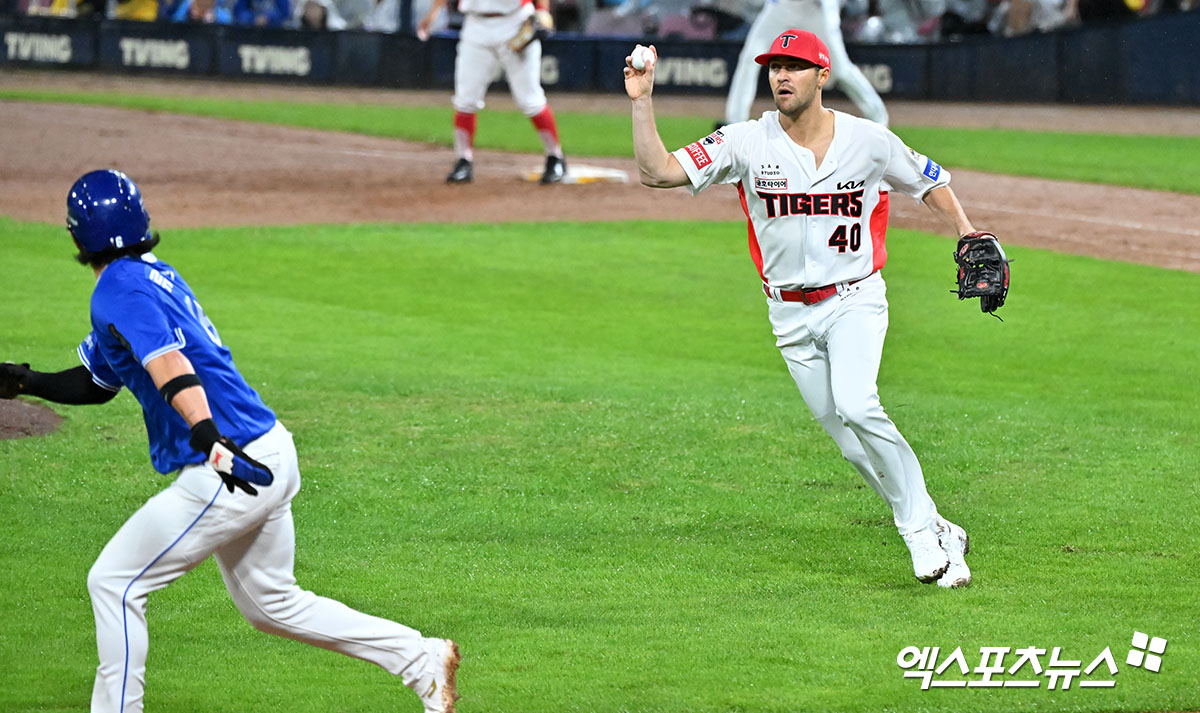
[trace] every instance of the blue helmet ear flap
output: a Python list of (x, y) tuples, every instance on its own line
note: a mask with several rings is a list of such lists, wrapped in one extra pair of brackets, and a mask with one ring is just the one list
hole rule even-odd
[(80, 259), (86, 262), (87, 258), (133, 247), (152, 238), (149, 228), (150, 218), (145, 208), (141, 192), (133, 181), (122, 172), (110, 169), (89, 172), (77, 180), (70, 190), (67, 199), (67, 227), (80, 251)]

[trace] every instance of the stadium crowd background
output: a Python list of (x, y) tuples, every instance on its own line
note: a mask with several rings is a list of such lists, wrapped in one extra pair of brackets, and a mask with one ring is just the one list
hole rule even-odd
[[(1200, 8), (1200, 0), (840, 0), (844, 37), (850, 44), (910, 44), (951, 41), (971, 35), (1013, 36), (1070, 27), (1096, 21), (1127, 20)], [(17, 9), (24, 14), (69, 17), (88, 17), (164, 23), (205, 23), (317, 30), (362, 30), (392, 34), (412, 25), (427, 11), (431, 0), (18, 0)], [(701, 41), (708, 39), (742, 39), (764, 0), (551, 0), (558, 31), (615, 37), (670, 37)], [(451, 0), (449, 12), (443, 14), (439, 29), (454, 31), (463, 21)], [(402, 11), (411, 13), (412, 23), (403, 22)], [(780, 0), (786, 2), (819, 0)]]

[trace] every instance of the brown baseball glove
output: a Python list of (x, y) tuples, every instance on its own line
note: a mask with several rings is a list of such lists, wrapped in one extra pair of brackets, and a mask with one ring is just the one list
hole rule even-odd
[(523, 52), (525, 48), (535, 40), (542, 40), (549, 36), (554, 30), (554, 23), (552, 15), (547, 10), (537, 10), (534, 14), (527, 18), (518, 30), (517, 34), (508, 41), (508, 47), (517, 53)]

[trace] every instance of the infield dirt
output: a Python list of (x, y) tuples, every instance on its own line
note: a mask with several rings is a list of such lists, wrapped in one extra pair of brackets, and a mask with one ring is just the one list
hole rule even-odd
[[(136, 110), (0, 100), (0, 157), (0, 215), (59, 224), (63, 219), (63, 192), (80, 173), (100, 167), (118, 167), (134, 176), (145, 193), (156, 228), (358, 222), (456, 222), (655, 219), (738, 220), (744, 218), (735, 190), (714, 190), (693, 198), (685, 189), (653, 190), (634, 183), (539, 186), (524, 181), (524, 174), (541, 166), (541, 156), (477, 150), (475, 183), (448, 187), (442, 180), (454, 159), (449, 148), (388, 139)], [(995, 231), (1005, 243), (1200, 272), (1200, 196), (1072, 182), (988, 174), (951, 167), (954, 187), (977, 228)], [(894, 124), (935, 125), (1186, 135), (1200, 134), (1200, 110), (1186, 109), (889, 103)], [(308, 87), (124, 77), (78, 73), (18, 71), (0, 75), (0, 87), (124, 92), (172, 96), (201, 95), (354, 104), (437, 104), (449, 101), (448, 93)], [(899, 196), (892, 203), (891, 225), (947, 234), (923, 205)], [(551, 95), (556, 111), (626, 111), (628, 101), (621, 95)], [(660, 114), (721, 115), (722, 98), (655, 97)], [(569, 163), (625, 170), (635, 182), (633, 158), (591, 158), (567, 154)], [(512, 108), (504, 92), (489, 94), (490, 107)], [(851, 110), (836, 99), (829, 105)]]

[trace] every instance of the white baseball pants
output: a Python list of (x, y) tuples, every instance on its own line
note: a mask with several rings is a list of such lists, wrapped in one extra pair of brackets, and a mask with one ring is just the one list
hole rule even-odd
[(406, 686), (425, 685), (437, 662), (429, 661), (420, 632), (394, 622), (360, 613), (338, 602), (298, 588), (293, 574), (294, 533), (290, 502), (301, 486), (292, 435), (278, 422), (272, 430), (243, 449), (248, 455), (268, 466), (276, 477), (271, 487), (258, 486), (257, 498), (238, 490), (229, 493), (218, 475), (206, 465), (185, 467), (170, 486), (147, 501), (107, 543), (88, 575), (88, 586), (96, 620), (99, 661), (91, 705), (92, 713), (135, 713), (143, 710), (144, 672), (148, 646), (146, 611), (147, 594), (163, 588), (214, 554), (229, 593), (244, 617), (255, 628), (369, 661), (402, 678)]
[(451, 103), (458, 112), (477, 113), (484, 108), (487, 88), (496, 76), (496, 67), (501, 65), (517, 108), (525, 115), (531, 117), (541, 112), (547, 103), (540, 79), (542, 49), (540, 41), (532, 41), (520, 54), (508, 48), (507, 41), (515, 35), (526, 17), (532, 14), (532, 5), (523, 5), (521, 11), (495, 18), (467, 14), (456, 50), (455, 71), (455, 92)]
[(805, 401), (814, 416), (840, 447), (843, 457), (857, 469), (867, 483), (891, 506), (899, 533), (908, 534), (932, 525), (937, 511), (928, 493), (921, 469), (914, 452), (879, 404), (877, 379), (888, 322), (888, 307), (884, 280), (878, 272), (814, 306), (768, 299), (770, 321), (781, 353)]
[(852, 100), (864, 117), (886, 126), (888, 122), (888, 114), (883, 101), (863, 73), (851, 62), (843, 41), (840, 25), (840, 10), (837, 0), (767, 0), (750, 27), (731, 80), (726, 109), (726, 123), (735, 123), (747, 120), (757, 91), (760, 66), (754, 60), (756, 56), (769, 50), (774, 40), (785, 30), (794, 28), (814, 32), (829, 48), (831, 64), (831, 77), (827, 87), (837, 86)]

